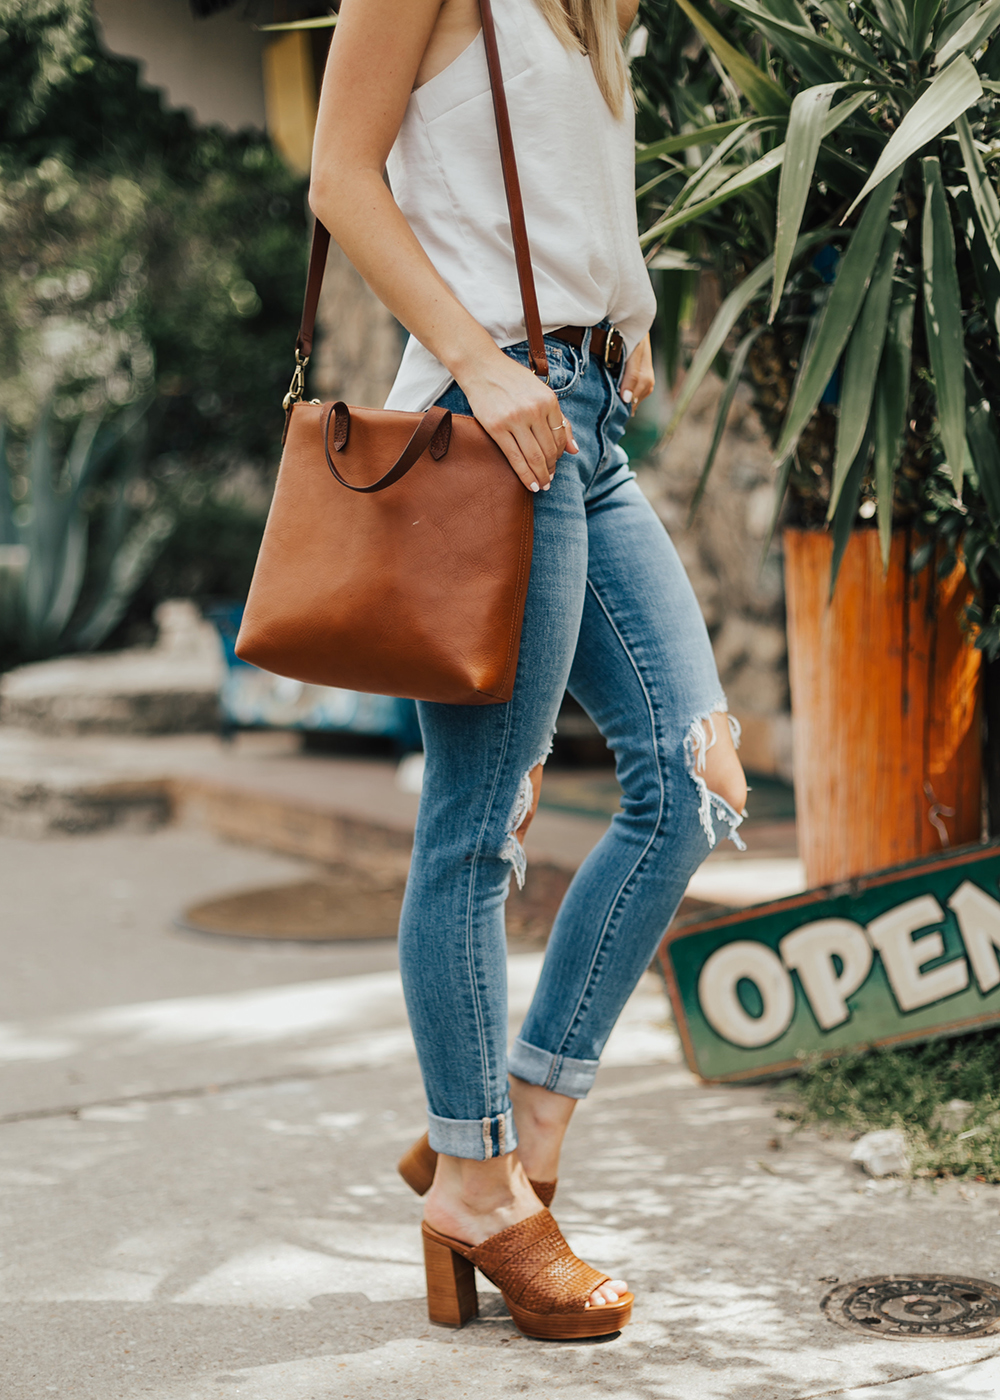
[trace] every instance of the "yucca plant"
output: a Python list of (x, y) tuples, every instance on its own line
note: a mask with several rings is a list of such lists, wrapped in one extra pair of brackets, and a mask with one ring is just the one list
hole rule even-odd
[(128, 502), (128, 488), (145, 453), (145, 405), (139, 405), (105, 425), (97, 415), (79, 422), (64, 456), (54, 453), (51, 402), (42, 414), (26, 446), (24, 462), (14, 471), (5, 427), (0, 422), (0, 671), (19, 662), (98, 647), (121, 619), (134, 592), (145, 577), (174, 525), (171, 515), (159, 509), (137, 517)]
[(748, 379), (773, 443), (777, 482), (776, 514), (787, 494), (789, 517), (801, 525), (829, 525), (834, 535), (834, 577), (853, 525), (875, 515), (886, 563), (894, 524), (911, 523), (924, 532), (923, 561), (945, 540), (945, 567), (960, 549), (985, 606), (977, 641), (994, 655), (1000, 648), (1000, 262), (1000, 0), (724, 0), (643, 0), (640, 16), (649, 33), (647, 55), (633, 66), (639, 93), (638, 195), (643, 243), (661, 284), (661, 316), (669, 363), (697, 270), (711, 269), (721, 286), (722, 305), (692, 358), (667, 430), (675, 426), (713, 365), (725, 375), (718, 422), (699, 487), (703, 491), (738, 382)]

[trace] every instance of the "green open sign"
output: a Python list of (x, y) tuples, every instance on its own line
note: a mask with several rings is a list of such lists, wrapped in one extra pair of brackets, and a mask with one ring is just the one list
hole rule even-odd
[(756, 1079), (796, 1070), (802, 1056), (817, 1052), (827, 1055), (868, 1046), (958, 1034), (1000, 1022), (1000, 842), (929, 858), (843, 884), (670, 929), (661, 944), (660, 956), (688, 1063), (706, 1081)]

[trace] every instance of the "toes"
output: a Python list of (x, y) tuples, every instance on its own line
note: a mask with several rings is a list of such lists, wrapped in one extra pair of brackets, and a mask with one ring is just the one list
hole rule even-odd
[(627, 1286), (623, 1280), (609, 1280), (599, 1286), (591, 1295), (585, 1306), (601, 1306), (617, 1303), (622, 1295), (627, 1292)]

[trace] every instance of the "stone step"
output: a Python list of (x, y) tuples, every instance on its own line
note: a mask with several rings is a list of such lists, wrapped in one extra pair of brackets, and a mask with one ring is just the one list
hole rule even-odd
[(219, 725), (219, 693), (226, 669), (216, 628), (204, 621), (192, 603), (181, 600), (162, 604), (155, 610), (159, 636), (156, 646), (113, 653), (66, 657), (22, 666), (0, 677), (0, 722), (48, 735), (123, 734), (152, 735), (214, 731)]
[[(354, 864), (381, 875), (400, 876), (407, 870), (419, 798), (398, 785), (396, 764), (390, 759), (344, 757), (301, 753), (299, 736), (289, 733), (244, 733), (227, 742), (213, 735), (46, 737), (0, 724), (0, 834), (38, 838), (119, 827), (150, 828), (173, 821), (206, 829), (227, 839), (328, 864)], [(541, 806), (525, 841), (531, 875), (525, 890), (512, 894), (511, 915), (534, 928), (550, 916), (573, 874), (606, 830), (610, 816), (592, 811), (568, 812), (574, 783), (580, 783), (582, 803), (592, 800), (593, 776), (564, 770), (552, 776), (561, 811)], [(728, 843), (715, 851), (697, 877), (700, 902), (725, 897), (728, 903), (750, 903), (783, 881), (782, 894), (802, 884), (795, 858), (794, 822), (750, 823), (748, 853), (740, 857)]]

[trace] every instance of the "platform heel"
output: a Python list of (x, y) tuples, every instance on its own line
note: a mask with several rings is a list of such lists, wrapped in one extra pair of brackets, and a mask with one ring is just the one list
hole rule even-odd
[(478, 1300), (473, 1263), (454, 1251), (444, 1243), (430, 1236), (425, 1227), (423, 1237), (429, 1321), (434, 1324), (459, 1329), (478, 1315)]
[(439, 1233), (425, 1221), (422, 1226), (426, 1265), (430, 1321), (457, 1328), (478, 1314), (474, 1267), (498, 1288), (517, 1328), (523, 1335), (544, 1340), (567, 1340), (615, 1334), (630, 1321), (634, 1299), (630, 1291), (620, 1295), (617, 1303), (589, 1306), (590, 1294), (609, 1278), (575, 1257), (547, 1208), (502, 1231), (475, 1247)]

